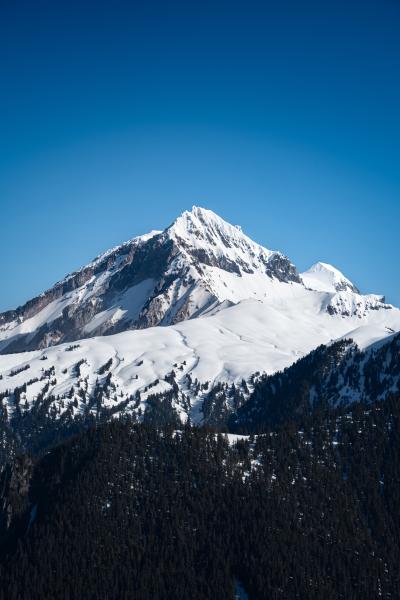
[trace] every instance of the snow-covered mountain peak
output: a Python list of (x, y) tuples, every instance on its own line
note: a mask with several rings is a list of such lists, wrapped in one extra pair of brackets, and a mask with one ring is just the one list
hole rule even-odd
[(314, 317), (370, 319), (370, 313), (389, 313), (393, 307), (384, 304), (381, 297), (360, 295), (356, 287), (340, 271), (325, 263), (318, 263), (300, 277), (294, 265), (282, 253), (265, 248), (245, 235), (240, 227), (230, 224), (210, 210), (194, 206), (190, 211), (185, 211), (163, 232), (154, 231), (132, 239), (98, 256), (95, 260), (64, 279), (42, 294), (17, 309), (0, 314), (0, 352), (16, 352), (36, 349), (89, 337), (163, 325), (170, 325), (223, 311), (228, 307), (250, 299), (257, 300), (282, 313), (288, 302), (300, 315), (303, 298), (313, 306)]
[(191, 211), (185, 211), (166, 231), (183, 253), (192, 259), (196, 265), (215, 267), (240, 276), (244, 274), (258, 274), (268, 278), (286, 282), (293, 281), (302, 283), (295, 268), (282, 253), (270, 250), (260, 245), (244, 234), (240, 226), (230, 224), (210, 210), (199, 207), (193, 206)]
[(345, 291), (349, 291), (358, 294), (360, 293), (357, 287), (341, 272), (330, 264), (322, 262), (317, 262), (308, 270), (301, 274), (301, 277), (306, 286), (313, 290), (332, 293)]
[(240, 227), (232, 225), (210, 210), (195, 206), (193, 206), (191, 211), (184, 211), (175, 221), (168, 230), (173, 237), (182, 240), (188, 244), (197, 248), (208, 248), (212, 247), (213, 251), (220, 255), (229, 252), (230, 248), (256, 255), (262, 254), (267, 259), (274, 253), (256, 243), (243, 233)]

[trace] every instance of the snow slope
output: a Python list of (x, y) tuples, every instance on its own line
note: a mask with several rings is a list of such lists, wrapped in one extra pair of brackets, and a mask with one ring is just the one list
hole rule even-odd
[[(188, 381), (209, 382), (208, 391), (219, 382), (239, 383), (257, 371), (271, 374), (288, 366), (320, 344), (328, 344), (333, 340), (344, 337), (352, 337), (363, 348), (400, 330), (400, 311), (396, 309), (368, 312), (364, 317), (332, 315), (325, 310), (325, 292), (311, 292), (299, 284), (285, 285), (276, 281), (270, 285), (268, 298), (263, 300), (245, 300), (212, 315), (186, 321), (167, 327), (156, 327), (82, 340), (73, 345), (65, 344), (38, 351), (0, 356), (0, 394), (10, 389), (10, 394), (2, 400), (11, 415), (14, 409), (12, 389), (36, 378), (40, 381), (29, 384), (20, 401), (27, 411), (34, 405), (40, 392), (47, 386), (45, 396), (61, 397), (52, 403), (53, 409), (61, 413), (69, 407), (75, 414), (87, 410), (81, 391), (90, 396), (98, 381), (102, 381), (109, 375), (114, 388), (102, 399), (106, 407), (117, 409), (120, 402), (128, 402), (125, 411), (145, 411), (148, 395), (171, 389), (172, 384), (164, 379), (173, 371), (180, 394), (174, 406), (184, 421), (189, 414), (194, 422), (202, 422), (202, 403), (205, 393), (190, 386)], [(134, 399), (136, 392), (140, 392), (140, 404)], [(102, 367), (110, 361), (109, 367), (102, 372)], [(42, 377), (45, 371), (51, 371), (48, 376)], [(15, 374), (19, 370), (28, 365), (27, 369)]]

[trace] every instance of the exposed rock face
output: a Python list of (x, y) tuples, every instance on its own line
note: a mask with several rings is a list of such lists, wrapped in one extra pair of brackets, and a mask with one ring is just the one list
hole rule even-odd
[(266, 265), (266, 274), (277, 279), (282, 282), (291, 282), (302, 283), (301, 279), (296, 269), (292, 263), (284, 256), (278, 253), (274, 253)]
[(384, 297), (371, 294), (370, 295), (350, 294), (347, 292), (340, 291), (332, 296), (326, 307), (326, 311), (331, 315), (339, 315), (343, 317), (348, 317), (355, 316), (361, 319), (367, 315), (369, 311), (386, 310), (391, 310), (393, 307), (389, 304), (385, 304)]
[[(268, 292), (268, 286), (272, 280), (289, 283), (301, 281), (296, 269), (287, 258), (278, 252), (272, 252), (255, 243), (242, 233), (240, 229), (229, 224), (210, 211), (193, 206), (192, 211), (183, 213), (165, 232), (155, 232), (134, 239), (101, 255), (90, 264), (70, 275), (50, 289), (17, 309), (0, 314), (0, 353), (9, 353), (43, 348), (52, 345), (85, 337), (115, 333), (130, 329), (172, 324), (196, 316), (226, 301), (234, 303), (258, 293), (261, 298)], [(263, 282), (252, 295), (247, 290), (255, 278)]]
[[(64, 341), (74, 340), (82, 336), (83, 328), (107, 304), (110, 293), (110, 281), (119, 272), (128, 267), (135, 258), (140, 247), (145, 243), (148, 236), (143, 236), (132, 240), (100, 256), (88, 265), (70, 275), (47, 291), (14, 310), (0, 314), (0, 351), (15, 352), (42, 348)], [(95, 331), (100, 334), (101, 327)]]

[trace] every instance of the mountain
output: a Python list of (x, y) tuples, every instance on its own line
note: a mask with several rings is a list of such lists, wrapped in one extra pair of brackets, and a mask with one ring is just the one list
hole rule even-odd
[[(334, 267), (320, 262), (301, 275), (283, 253), (270, 251), (252, 241), (238, 228), (227, 223), (209, 210), (193, 207), (192, 211), (183, 213), (167, 230), (139, 237), (107, 252), (23, 307), (0, 316), (3, 354), (0, 358), (0, 400), (7, 419), (17, 423), (39, 412), (58, 420), (129, 414), (142, 418), (190, 420), (196, 423), (220, 423), (247, 401), (258, 378), (284, 370), (322, 344), (329, 347), (335, 340), (352, 339), (361, 350), (400, 331), (400, 310), (384, 302), (381, 296), (360, 294), (355, 285)], [(58, 339), (66, 342), (53, 346)], [(11, 354), (16, 349), (25, 351)]]
[(230, 225), (210, 210), (194, 207), (190, 212), (186, 211), (162, 232), (156, 231), (135, 238), (106, 252), (84, 267), (69, 275), (50, 289), (16, 309), (0, 314), (0, 353), (11, 353), (37, 349), (85, 338), (162, 325), (169, 325), (215, 312), (249, 298), (263, 301), (287, 296), (297, 287), (320, 293), (319, 298), (324, 304), (323, 310), (333, 315), (366, 317), (371, 310), (387, 310), (392, 308), (381, 296), (361, 295), (355, 286), (337, 270), (323, 263), (319, 263), (301, 275), (290, 261), (282, 253), (268, 250), (248, 238), (239, 227)]
[(249, 239), (240, 229), (229, 224), (209, 210), (193, 207), (191, 212), (186, 211), (170, 226), (162, 232), (153, 231), (149, 234), (135, 238), (97, 257), (93, 262), (68, 276), (50, 289), (17, 309), (0, 314), (0, 351), (9, 353), (42, 348), (66, 341), (159, 325), (168, 325), (199, 316), (208, 311), (251, 297), (260, 299), (266, 295), (272, 281), (302, 283), (295, 268), (283, 254), (266, 249)]
[(350, 315), (365, 316), (370, 310), (391, 309), (391, 305), (385, 304), (385, 297), (380, 295), (372, 294), (362, 295), (356, 286), (336, 268), (326, 263), (318, 262), (309, 269), (301, 274), (301, 279), (307, 289), (315, 291), (323, 292), (327, 294), (326, 311), (333, 315), (352, 316)]

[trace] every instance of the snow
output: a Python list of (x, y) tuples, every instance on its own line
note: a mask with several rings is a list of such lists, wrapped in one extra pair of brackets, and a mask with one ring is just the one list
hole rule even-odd
[(237, 262), (238, 256), (246, 261), (249, 259), (249, 254), (254, 254), (255, 259), (261, 254), (267, 259), (274, 253), (264, 248), (245, 235), (239, 228), (228, 223), (211, 210), (193, 206), (191, 211), (185, 211), (167, 230), (172, 237), (183, 240), (192, 247), (199, 249), (204, 249), (208, 250), (211, 248), (218, 254), (226, 256), (232, 260)]
[(343, 337), (354, 341), (361, 350), (365, 350), (371, 346), (378, 346), (387, 342), (393, 337), (394, 333), (384, 322), (380, 323), (374, 323), (370, 325), (366, 325), (360, 326), (350, 331), (345, 335)]
[(353, 283), (347, 278), (337, 269), (331, 265), (323, 262), (317, 262), (308, 270), (301, 274), (301, 277), (307, 287), (311, 288), (313, 290), (325, 292), (335, 292), (340, 290), (340, 288), (354, 291), (356, 289)]
[(223, 433), (225, 434), (221, 434), (228, 440), (229, 445), (233, 445), (237, 443), (242, 441), (246, 442), (250, 439), (250, 435), (243, 435), (227, 433)]
[(93, 318), (83, 329), (85, 333), (89, 334), (101, 326), (106, 324), (114, 324), (123, 319), (133, 320), (139, 317), (140, 312), (154, 288), (156, 282), (152, 279), (146, 279), (136, 285), (129, 288), (114, 299), (112, 306), (96, 314)]
[(33, 317), (27, 319), (21, 323), (14, 321), (0, 328), (0, 340), (6, 340), (17, 335), (33, 333), (43, 325), (54, 320), (60, 316), (65, 308), (69, 303), (69, 296), (64, 296), (50, 303)]
[[(223, 269), (202, 265), (206, 272), (205, 283), (216, 289), (219, 288), (219, 300), (229, 299), (229, 294), (224, 291), (224, 287), (230, 288), (235, 280), (233, 287), (240, 285), (244, 288), (254, 279), (258, 279), (257, 286), (261, 286), (260, 277), (264, 280), (270, 280), (265, 271), (269, 259), (274, 255), (280, 255), (279, 252), (272, 251), (256, 243), (243, 233), (241, 229), (226, 222), (212, 211), (194, 206), (191, 211), (185, 211), (166, 231), (167, 235), (176, 242), (181, 251), (180, 256), (180, 261), (187, 261), (188, 257), (186, 251), (201, 250), (216, 257), (223, 257), (237, 266), (238, 273), (231, 273)], [(246, 269), (251, 269), (252, 273), (246, 273)], [(246, 283), (240, 282), (243, 276)], [(226, 280), (225, 275), (231, 277)], [(245, 295), (241, 292), (241, 299)], [(249, 297), (248, 293), (245, 297)]]
[[(288, 366), (320, 344), (344, 337), (352, 337), (364, 348), (380, 339), (392, 336), (394, 331), (400, 331), (400, 311), (396, 309), (370, 312), (366, 317), (351, 316), (346, 318), (328, 314), (323, 308), (325, 293), (311, 292), (298, 284), (289, 285), (275, 282), (268, 297), (263, 301), (245, 300), (209, 316), (181, 322), (172, 326), (129, 331), (114, 335), (80, 340), (78, 348), (66, 353), (67, 343), (40, 351), (0, 356), (0, 371), (3, 375), (0, 385), (0, 392), (18, 386), (35, 377), (41, 378), (42, 370), (54, 366), (57, 383), (50, 386), (49, 392), (55, 396), (67, 393), (78, 380), (73, 369), (79, 360), (86, 359), (88, 364), (82, 366), (89, 390), (95, 385), (99, 368), (112, 358), (110, 371), (118, 393), (122, 391), (125, 398), (140, 390), (143, 403), (149, 394), (168, 389), (169, 385), (163, 378), (174, 369), (179, 387), (184, 388), (187, 374), (203, 383), (210, 380), (212, 386), (218, 382), (239, 382), (257, 371), (271, 374)], [(200, 398), (192, 398), (191, 417), (194, 422), (201, 421)], [(30, 368), (10, 378), (10, 370), (30, 363)], [(28, 386), (27, 401), (32, 402), (39, 386)], [(159, 379), (159, 383), (145, 391), (146, 387)], [(45, 354), (48, 360), (40, 360)]]

